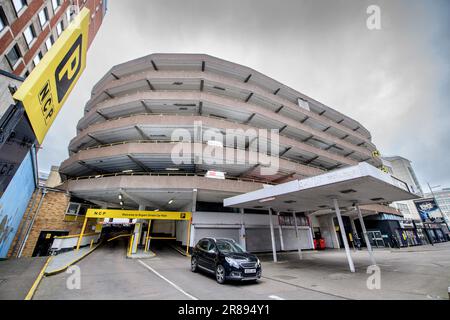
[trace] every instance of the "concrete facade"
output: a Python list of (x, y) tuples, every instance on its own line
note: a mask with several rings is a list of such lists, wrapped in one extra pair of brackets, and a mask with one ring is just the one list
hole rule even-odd
[[(191, 247), (200, 235), (214, 234), (241, 239), (247, 234), (246, 243), (256, 250), (266, 250), (261, 246), (252, 245), (258, 234), (268, 235), (256, 241), (262, 243), (269, 239), (267, 212), (246, 212), (242, 219), (258, 219), (257, 227), (249, 227), (247, 222), (242, 223), (240, 213), (236, 211), (229, 212), (221, 205), (224, 198), (292, 180), (315, 176), (330, 170), (366, 162), (378, 167), (382, 165), (368, 131), (361, 124), (337, 111), (250, 68), (203, 54), (152, 54), (114, 67), (94, 86), (91, 96), (85, 107), (85, 113), (77, 125), (77, 135), (69, 144), (69, 157), (59, 166), (63, 181), (62, 187), (73, 195), (102, 207), (130, 209), (141, 207), (148, 210), (193, 211)], [(277, 146), (268, 153), (260, 146), (253, 148), (254, 141), (258, 141), (261, 130), (276, 130), (276, 134), (269, 136), (269, 144)], [(288, 225), (285, 234), (277, 236), (286, 248), (295, 247), (292, 225)], [(229, 130), (238, 130), (237, 139), (244, 137), (244, 142), (220, 140), (220, 135), (228, 134)], [(312, 236), (310, 225), (299, 225), (308, 229), (305, 238), (305, 248), (312, 248)], [(183, 146), (183, 163), (174, 161), (174, 150)], [(185, 245), (184, 227), (176, 227), (177, 238)], [(273, 163), (277, 164), (276, 170), (268, 175), (263, 169)], [(210, 171), (222, 173), (218, 179), (209, 178)], [(181, 138), (179, 130), (189, 135), (189, 139)], [(279, 220), (274, 215), (274, 222), (279, 233)], [(211, 131), (218, 134), (212, 137), (204, 133)], [(221, 161), (213, 161), (217, 155), (222, 156)], [(250, 159), (258, 159), (253, 164)]]
[[(392, 175), (398, 179), (406, 183), (411, 192), (415, 193), (420, 196), (423, 196), (423, 192), (410, 160), (407, 159), (400, 156), (393, 156), (389, 157), (382, 157), (383, 164)], [(413, 201), (399, 201), (391, 204), (398, 209), (402, 214), (406, 220), (416, 220), (420, 221), (420, 217), (415, 205)]]

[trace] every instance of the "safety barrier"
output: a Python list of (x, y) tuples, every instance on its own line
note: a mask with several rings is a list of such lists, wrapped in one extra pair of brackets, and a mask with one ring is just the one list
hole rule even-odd
[[(55, 237), (51, 248), (52, 253), (57, 254), (62, 250), (71, 249), (75, 248), (77, 246), (77, 242), (79, 238), (79, 235), (69, 235), (71, 236), (67, 236)], [(101, 234), (99, 233), (93, 233), (85, 235), (84, 235), (81, 243), (80, 246), (91, 245), (92, 247), (93, 243), (97, 243), (99, 239)]]

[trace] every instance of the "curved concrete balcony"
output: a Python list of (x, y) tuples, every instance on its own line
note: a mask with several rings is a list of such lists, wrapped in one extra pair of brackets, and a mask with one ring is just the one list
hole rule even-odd
[[(165, 175), (100, 175), (89, 177), (66, 180), (61, 187), (66, 190), (70, 190), (73, 195), (88, 200), (101, 206), (106, 205), (111, 208), (115, 206), (119, 208), (135, 208), (139, 205), (145, 205), (150, 208), (173, 211), (178, 210), (191, 210), (194, 196), (196, 201), (213, 202), (218, 203), (227, 197), (260, 189), (265, 185), (257, 181), (247, 179), (231, 179), (219, 180), (206, 178), (198, 175), (183, 175), (179, 174)], [(119, 205), (118, 194), (122, 195), (124, 206)]]
[(317, 122), (321, 125), (334, 130), (338, 136), (343, 135), (348, 135), (370, 143), (370, 135), (360, 125), (356, 125), (346, 117), (336, 114), (332, 120), (324, 116), (300, 107), (299, 105), (272, 93), (264, 90), (254, 84), (241, 82), (227, 77), (216, 75), (210, 72), (193, 71), (189, 72), (179, 71), (149, 71), (132, 75), (107, 83), (103, 89), (107, 94), (101, 94), (94, 97), (86, 103), (85, 111), (88, 112), (96, 105), (111, 99), (146, 91), (201, 91), (220, 95), (226, 97), (242, 101), (246, 101), (250, 95), (252, 102), (258, 104), (271, 110), (276, 110), (280, 113), (304, 122), (306, 124)]
[(71, 156), (61, 164), (60, 169), (61, 173), (70, 177), (75, 177), (102, 174), (111, 174), (123, 172), (141, 172), (154, 173), (172, 170), (179, 170), (192, 173), (203, 172), (210, 170), (225, 172), (227, 176), (236, 177), (255, 177), (261, 181), (277, 183), (321, 174), (323, 170), (286, 159), (260, 153), (255, 151), (213, 146), (209, 146), (205, 144), (172, 142), (166, 143), (140, 143), (133, 142), (82, 150)]
[[(73, 153), (79, 150), (103, 145), (140, 140), (170, 140), (175, 130), (183, 129), (189, 131), (192, 137), (194, 137), (195, 123), (201, 123), (204, 130), (217, 130), (224, 132), (228, 129), (250, 132), (256, 128), (227, 120), (208, 117), (206, 116), (188, 116), (166, 115), (163, 117), (159, 115), (146, 114), (144, 115), (135, 115), (127, 117), (95, 124), (80, 132), (69, 144), (69, 150)], [(347, 165), (356, 165), (361, 159), (352, 158), (353, 155), (345, 156), (315, 147), (283, 135), (279, 135), (279, 155), (289, 159), (299, 161), (312, 166), (318, 166), (327, 169), (327, 170)], [(235, 147), (234, 143), (229, 145), (225, 138), (224, 145), (230, 147)], [(254, 137), (248, 136), (249, 141)]]
[(152, 54), (117, 65), (110, 69), (94, 87), (92, 91), (93, 101), (102, 95), (106, 98), (110, 97), (107, 88), (110, 83), (124, 78), (142, 73), (153, 71), (162, 73), (171, 71), (194, 72), (199, 72), (216, 75), (231, 80), (243, 83), (287, 100), (296, 105), (299, 98), (307, 102), (310, 106), (311, 111), (355, 131), (370, 139), (370, 133), (358, 122), (327, 106), (251, 68), (204, 54)]
[(291, 118), (263, 108), (257, 105), (202, 92), (141, 92), (136, 94), (109, 100), (97, 105), (80, 120), (78, 128), (85, 129), (92, 124), (124, 116), (146, 112), (151, 113), (178, 114), (182, 115), (205, 114), (216, 117), (229, 119), (256, 127), (270, 129), (277, 129), (285, 135), (325, 148), (339, 150), (342, 154), (355, 153), (365, 161), (370, 160), (375, 147), (372, 143), (368, 144), (363, 141), (357, 145), (348, 141), (349, 136), (338, 137), (326, 132), (327, 127), (314, 129)]

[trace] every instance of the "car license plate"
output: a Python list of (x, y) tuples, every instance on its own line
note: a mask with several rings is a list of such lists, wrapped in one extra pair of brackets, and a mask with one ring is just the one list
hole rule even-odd
[(245, 269), (245, 273), (247, 274), (252, 273), (256, 273), (256, 269)]

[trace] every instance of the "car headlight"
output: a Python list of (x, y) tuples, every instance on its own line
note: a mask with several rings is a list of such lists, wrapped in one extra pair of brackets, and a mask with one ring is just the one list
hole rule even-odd
[(259, 258), (257, 258), (257, 266), (260, 267), (261, 265)]
[(225, 259), (230, 266), (234, 267), (239, 268), (239, 265), (237, 261), (231, 258), (227, 257), (225, 257)]

